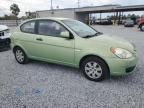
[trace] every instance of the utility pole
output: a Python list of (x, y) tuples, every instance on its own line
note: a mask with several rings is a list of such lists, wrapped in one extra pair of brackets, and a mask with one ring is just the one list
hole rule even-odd
[(51, 0), (51, 11), (53, 8), (53, 1)]
[(51, 13), (52, 17), (54, 13), (53, 6), (53, 0), (51, 0)]
[(80, 0), (78, 0), (78, 9), (80, 6)]

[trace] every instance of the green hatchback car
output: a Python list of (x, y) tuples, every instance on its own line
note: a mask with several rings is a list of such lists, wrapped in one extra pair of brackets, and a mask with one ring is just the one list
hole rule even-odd
[(33, 19), (26, 21), (20, 25), (12, 35), (11, 38), (11, 46), (13, 50), (17, 63), (23, 64), (28, 63), (29, 59), (33, 59), (43, 61), (60, 64), (66, 65), (78, 68), (80, 68), (84, 74), (87, 79), (94, 81), (100, 81), (106, 79), (110, 75), (125, 75), (133, 71), (136, 65), (138, 59), (136, 49), (134, 45), (127, 41), (118, 37), (109, 36), (97, 31), (91, 27), (79, 21), (71, 19), (63, 18), (36, 18), (38, 19)]

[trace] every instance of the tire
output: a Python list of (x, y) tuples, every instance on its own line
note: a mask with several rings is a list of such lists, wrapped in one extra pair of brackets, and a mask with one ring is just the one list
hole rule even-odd
[(109, 74), (109, 70), (108, 67), (105, 62), (101, 59), (97, 57), (92, 57), (94, 56), (90, 57), (89, 57), (84, 60), (81, 64), (81, 69), (84, 74), (84, 76), (88, 79), (92, 81), (97, 81), (95, 82), (101, 81), (107, 78), (109, 76), (108, 72)]
[(6, 39), (5, 46), (10, 47), (10, 43), (11, 43), (10, 39)]
[(28, 63), (29, 60), (27, 56), (24, 51), (20, 48), (16, 48), (15, 50), (14, 48), (14, 53), (16, 61), (20, 64), (24, 64)]
[(141, 24), (140, 29), (142, 31), (144, 31), (144, 24)]

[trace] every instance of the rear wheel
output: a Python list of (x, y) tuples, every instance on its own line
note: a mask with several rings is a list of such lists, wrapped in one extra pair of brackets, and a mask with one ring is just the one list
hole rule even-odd
[(143, 23), (140, 27), (140, 30), (143, 31), (144, 31), (144, 25)]
[(28, 59), (29, 60), (27, 56), (24, 51), (20, 48), (16, 48), (15, 50), (14, 48), (14, 53), (16, 61), (21, 64), (25, 64), (28, 63)]
[(86, 58), (83, 62), (82, 61), (81, 68), (86, 78), (93, 81), (101, 81), (105, 79), (108, 75), (109, 70), (105, 62), (99, 58), (97, 57), (90, 57)]

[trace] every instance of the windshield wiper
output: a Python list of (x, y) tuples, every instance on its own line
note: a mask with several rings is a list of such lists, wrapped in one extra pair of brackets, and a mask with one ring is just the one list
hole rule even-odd
[(88, 38), (96, 36), (103, 34), (104, 33), (98, 32), (92, 35), (87, 35), (82, 38)]

